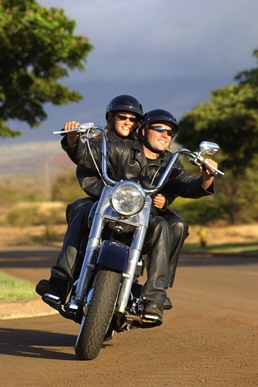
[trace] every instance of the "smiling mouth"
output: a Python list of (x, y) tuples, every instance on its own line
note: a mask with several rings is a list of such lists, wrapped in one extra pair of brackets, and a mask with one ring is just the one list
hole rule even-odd
[(158, 142), (162, 144), (167, 144), (167, 142), (163, 140), (159, 140)]

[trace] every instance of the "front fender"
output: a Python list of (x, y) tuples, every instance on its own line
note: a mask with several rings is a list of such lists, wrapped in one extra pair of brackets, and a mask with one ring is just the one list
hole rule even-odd
[(97, 264), (115, 270), (120, 271), (122, 272), (126, 270), (127, 266), (128, 259), (129, 253), (129, 247), (121, 243), (114, 241), (106, 241), (106, 240), (102, 242), (99, 253), (97, 261)]

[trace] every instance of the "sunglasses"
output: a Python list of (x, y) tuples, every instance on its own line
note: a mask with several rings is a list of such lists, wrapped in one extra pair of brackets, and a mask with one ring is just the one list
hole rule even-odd
[(167, 132), (167, 135), (173, 138), (175, 135), (175, 131), (172, 129), (169, 130), (161, 126), (152, 126), (148, 128), (151, 129), (157, 132), (162, 133)]
[(130, 119), (128, 120), (132, 123), (135, 123), (139, 120), (135, 117), (130, 117), (123, 115), (116, 115), (117, 119), (121, 121), (126, 121), (124, 120)]

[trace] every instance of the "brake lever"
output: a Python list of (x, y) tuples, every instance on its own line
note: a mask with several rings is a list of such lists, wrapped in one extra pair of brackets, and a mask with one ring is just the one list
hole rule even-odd
[(201, 166), (204, 164), (206, 166), (207, 166), (215, 171), (215, 174), (225, 175), (226, 174), (208, 163), (205, 158), (198, 153), (195, 153), (195, 157), (191, 157), (189, 160), (190, 163), (194, 165)]

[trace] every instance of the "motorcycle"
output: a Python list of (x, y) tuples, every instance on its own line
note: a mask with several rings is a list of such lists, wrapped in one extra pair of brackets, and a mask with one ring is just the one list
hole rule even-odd
[[(209, 165), (202, 155), (206, 154), (213, 155), (217, 153), (219, 149), (218, 144), (205, 141), (201, 143), (199, 152), (193, 152), (184, 148), (177, 150), (172, 156), (165, 170), (157, 183), (146, 188), (138, 181), (114, 181), (108, 174), (108, 146), (104, 128), (91, 122), (82, 124), (77, 128), (65, 133), (75, 131), (80, 134), (82, 141), (87, 141), (90, 148), (90, 139), (100, 134), (102, 135), (102, 161), (101, 170), (98, 171), (105, 185), (100, 198), (92, 207), (89, 216), (90, 233), (79, 277), (75, 282), (65, 304), (61, 305), (61, 299), (51, 294), (46, 294), (42, 297), (45, 302), (55, 309), (64, 317), (79, 323), (80, 327), (75, 344), (75, 353), (80, 360), (91, 360), (97, 357), (103, 343), (112, 338), (114, 332), (121, 332), (135, 328), (149, 328), (158, 326), (162, 322), (158, 316), (143, 315), (143, 303), (141, 278), (143, 277), (145, 268), (144, 243), (148, 230), (155, 226), (155, 217), (152, 213), (152, 199), (165, 183), (179, 155), (186, 155), (190, 157), (190, 162), (195, 165)], [(215, 173), (224, 174), (220, 171), (212, 167)], [(64, 135), (63, 131), (57, 131), (52, 133)]]

